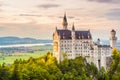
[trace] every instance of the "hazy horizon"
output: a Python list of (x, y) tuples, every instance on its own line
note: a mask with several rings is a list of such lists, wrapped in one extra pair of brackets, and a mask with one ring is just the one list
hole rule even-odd
[(93, 39), (97, 39), (97, 38), (109, 40), (111, 28), (116, 30), (118, 39), (120, 38), (119, 33), (120, 35), (120, 0), (0, 0), (0, 37), (13, 36), (20, 37), (22, 38), (27, 37), (39, 39), (48, 39), (52, 40), (52, 35), (55, 30), (56, 25), (58, 29), (61, 29), (62, 27), (62, 18), (64, 14), (64, 12), (66, 12), (68, 20), (68, 28), (71, 29), (72, 24), (74, 21), (75, 25), (75, 29), (78, 30), (86, 30), (90, 29)]

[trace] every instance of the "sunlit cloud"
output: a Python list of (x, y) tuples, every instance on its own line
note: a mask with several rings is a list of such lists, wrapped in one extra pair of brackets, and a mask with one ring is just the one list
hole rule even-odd
[(94, 1), (102, 3), (120, 3), (120, 0), (87, 0), (90, 1)]
[[(46, 39), (51, 39), (51, 38), (47, 36), (52, 36), (52, 34), (50, 34), (54, 31), (54, 27), (51, 27), (51, 24), (40, 24), (26, 23), (8, 23), (4, 24), (5, 23), (1, 24), (2, 26), (0, 28), (0, 34), (3, 34), (0, 36), (11, 36), (15, 35), (13, 36), (24, 37), (29, 37), (42, 39), (40, 38), (43, 37), (42, 40), (43, 38)], [(49, 31), (49, 32), (46, 33), (46, 29), (50, 30)]]
[[(67, 16), (68, 19), (72, 19), (76, 17), (73, 16)], [(57, 17), (60, 18), (60, 19), (64, 17), (62, 16)]]
[(1, 0), (0, 3), (0, 12), (4, 10), (1, 8), (5, 5), (4, 4)]
[(36, 7), (41, 8), (47, 9), (52, 8), (56, 8), (62, 6), (58, 4), (55, 4), (51, 3), (53, 4), (47, 3), (49, 4), (41, 4)]
[[(97, 34), (101, 32), (101, 31), (107, 33), (104, 35), (106, 39), (107, 36), (108, 38), (109, 32), (112, 28), (120, 30), (120, 21), (119, 23), (120, 18), (119, 13), (120, 15), (120, 4), (119, 6), (120, 0), (11, 0), (2, 0), (2, 2), (0, 2), (0, 10), (0, 36), (9, 36), (28, 37), (39, 38), (46, 39), (44, 38), (51, 39), (52, 39), (52, 34), (55, 30), (55, 27), (58, 26), (61, 30), (62, 26), (62, 22), (64, 14), (65, 10), (66, 11), (68, 22), (68, 27), (70, 30), (74, 21), (76, 30), (79, 29), (79, 30), (84, 29), (86, 30), (91, 29), (93, 33), (93, 37), (97, 36)], [(120, 34), (119, 30), (116, 34)], [(102, 37), (103, 36), (99, 36), (100, 37)], [(74, 4), (69, 4), (72, 3)]]
[(31, 14), (21, 14), (18, 16), (23, 16), (32, 17), (30, 16), (37, 17), (41, 17), (43, 15)]
[(110, 9), (105, 15), (108, 19), (115, 20), (120, 20), (120, 8), (116, 8), (114, 9)]
[(6, 28), (7, 27), (1, 26), (0, 27), (0, 31), (4, 31)]

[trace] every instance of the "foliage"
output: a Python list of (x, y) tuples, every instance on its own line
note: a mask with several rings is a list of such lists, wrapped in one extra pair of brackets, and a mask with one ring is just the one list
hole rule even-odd
[(51, 53), (48, 52), (47, 55), (41, 56), (43, 57), (36, 58), (30, 57), (28, 60), (16, 59), (12, 65), (8, 65), (10, 66), (4, 64), (0, 66), (0, 80), (120, 80), (120, 52), (117, 49), (113, 50), (112, 62), (109, 68), (110, 69), (105, 70), (102, 66), (99, 71), (96, 66), (92, 63), (87, 63), (84, 57), (78, 57), (74, 59), (69, 59), (69, 60), (66, 58), (58, 64), (56, 58), (53, 57)]
[(112, 79), (116, 80), (120, 80), (120, 52), (116, 49), (114, 49), (112, 53), (113, 53), (112, 60), (112, 62), (110, 66), (109, 73), (110, 80), (114, 80)]
[(9, 80), (10, 78), (10, 74), (9, 70), (7, 66), (6, 67), (4, 63), (1, 67), (0, 65), (0, 80)]

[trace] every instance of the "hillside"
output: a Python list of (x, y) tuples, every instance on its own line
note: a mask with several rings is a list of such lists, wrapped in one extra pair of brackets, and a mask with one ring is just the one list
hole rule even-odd
[(0, 37), (0, 45), (5, 45), (18, 44), (29, 44), (42, 43), (52, 43), (52, 40), (46, 40), (38, 39), (30, 38), (26, 38), (12, 37)]

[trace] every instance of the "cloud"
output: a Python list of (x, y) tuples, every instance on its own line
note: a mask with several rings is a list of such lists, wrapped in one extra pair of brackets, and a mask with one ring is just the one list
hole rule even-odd
[(4, 30), (9, 29), (3, 25), (1, 26), (0, 27), (0, 31), (6, 31)]
[[(72, 19), (76, 17), (73, 16), (67, 16), (67, 18)], [(58, 18), (63, 18), (63, 16), (59, 16)]]
[(30, 14), (21, 14), (18, 16), (27, 16), (30, 17), (28, 16), (32, 17), (30, 16), (37, 17), (41, 17), (42, 15)]
[(73, 10), (71, 11), (76, 10), (85, 10), (85, 8), (70, 8), (66, 10)]
[(56, 4), (51, 4), (47, 3), (49, 4), (43, 4), (36, 6), (39, 8), (45, 8), (43, 9), (53, 8), (60, 7), (62, 5)]
[(56, 1), (54, 0), (45, 0), (48, 1)]
[(63, 16), (59, 16), (58, 18), (63, 18)]
[(0, 1), (0, 6), (1, 8), (4, 4), (3, 1)]
[(69, 20), (70, 19), (76, 18), (73, 16), (68, 16)]
[(77, 20), (81, 20), (78, 18), (74, 19)]
[[(55, 29), (55, 28), (50, 26), (53, 24), (40, 24), (26, 23), (1, 23), (0, 25), (3, 25), (1, 26), (0, 27), (0, 36), (10, 36), (25, 37), (29, 37), (43, 39), (52, 39), (52, 34)], [(44, 33), (46, 34), (43, 34)], [(40, 35), (41, 34), (43, 35)]]
[(105, 15), (108, 19), (115, 20), (120, 20), (120, 8), (116, 8), (114, 9), (110, 9)]
[(53, 15), (48, 15), (48, 17), (56, 17)]
[(1, 26), (0, 27), (0, 32), (2, 29), (2, 31), (6, 29), (5, 27)]
[(87, 0), (89, 1), (93, 1), (103, 3), (120, 3), (120, 0)]
[(0, 11), (2, 11), (2, 8), (4, 4), (2, 4), (4, 3), (0, 1)]
[(0, 3), (0, 7), (2, 7), (4, 5)]

